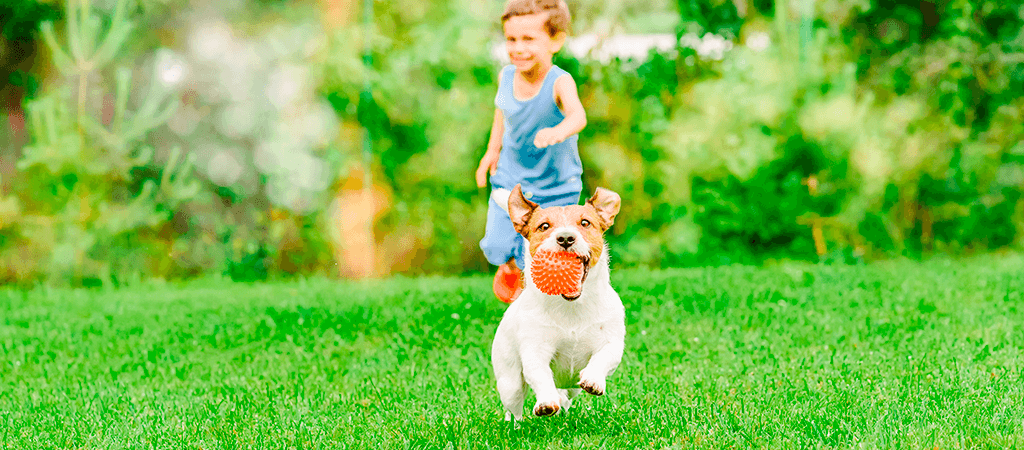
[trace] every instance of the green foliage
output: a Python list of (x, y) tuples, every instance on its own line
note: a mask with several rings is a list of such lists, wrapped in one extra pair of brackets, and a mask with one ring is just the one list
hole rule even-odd
[(4, 419), (0, 441), (13, 448), (279, 448), (284, 443), (306, 449), (365, 448), (397, 449), (652, 448), (1015, 448), (1024, 442), (1024, 386), (1021, 382), (1024, 321), (1024, 262), (1018, 256), (835, 267), (790, 262), (761, 268), (742, 266), (662, 270), (615, 270), (611, 277), (626, 306), (626, 350), (604, 397), (578, 396), (566, 413), (546, 418), (528, 417), (517, 426), (504, 422), (489, 359), (495, 325), (507, 307), (490, 296), (490, 276), (349, 282), (316, 278), (290, 282), (243, 284), (211, 279), (172, 285), (149, 283), (128, 289), (72, 290), (39, 288), (31, 291), (0, 290), (0, 409)]
[(267, 264), (269, 254), (267, 250), (262, 247), (253, 252), (245, 254), (237, 261), (233, 260), (229, 260), (226, 274), (231, 280), (244, 282), (253, 281), (264, 280), (268, 279)]
[[(493, 113), (493, 98), (498, 68), (490, 58), (489, 51), (495, 29), (493, 17), (500, 16), (499, 5), (484, 6), (468, 0), (444, 0), (429, 3), (403, 1), (377, 13), (368, 37), (361, 26), (343, 30), (335, 39), (335, 48), (325, 70), (325, 93), (344, 123), (357, 124), (367, 130), (370, 140), (373, 182), (390, 195), (391, 205), (377, 224), (378, 242), (408, 242), (403, 251), (411, 254), (412, 264), (402, 263), (415, 273), (487, 268), (477, 245), (486, 214), (486, 193), (477, 189), (472, 176), (486, 143)], [(353, 139), (347, 149), (351, 161), (362, 161), (362, 141)], [(368, 38), (368, 68), (363, 68), (363, 51), (350, 43), (360, 41)]]
[(48, 21), (57, 20), (60, 16), (60, 12), (53, 4), (36, 0), (6, 0), (0, 6), (0, 36), (10, 41), (30, 41), (34, 38), (40, 24)]
[[(889, 0), (840, 0), (781, 2), (766, 0), (663, 0), (650, 4), (665, 11), (643, 11), (648, 3), (585, 0), (572, 3), (575, 29), (617, 33), (647, 13), (681, 37), (717, 32), (732, 39), (721, 59), (682, 45), (638, 61), (577, 59), (562, 51), (554, 61), (575, 77), (589, 120), (580, 140), (586, 193), (601, 185), (621, 193), (625, 201), (617, 224), (608, 234), (613, 259), (623, 266), (755, 263), (774, 258), (818, 259), (811, 225), (820, 223), (828, 262), (943, 253), (959, 254), (1024, 245), (1024, 94), (1024, 38), (1021, 2), (978, 0), (909, 3)], [(337, 223), (330, 203), (369, 180), (383, 207), (373, 218), (376, 245), (387, 271), (418, 273), (490, 270), (477, 245), (484, 229), (487, 191), (476, 188), (472, 175), (487, 143), (499, 68), (490, 51), (499, 40), (499, 5), (465, 0), (399, 1), (373, 9), (368, 25), (356, 13), (327, 38), (326, 49), (307, 58), (322, 95), (340, 119), (339, 133), (314, 149), (333, 179), (330, 187), (309, 196), (310, 210), (295, 214), (271, 205), (262, 191), (274, 183), (273, 174), (259, 173), (256, 189), (192, 183), (190, 156), (150, 146), (148, 137), (175, 112), (176, 102), (156, 84), (141, 96), (130, 94), (131, 72), (115, 69), (128, 39), (159, 20), (147, 15), (127, 20), (127, 2), (120, 1), (109, 18), (85, 12), (73, 1), (62, 33), (47, 23), (41, 35), (69, 87), (42, 86), (26, 106), (32, 139), (19, 162), (13, 191), (0, 199), (0, 279), (59, 278), (112, 282), (152, 275), (175, 277), (214, 272), (245, 281), (332, 269), (339, 250), (329, 246)], [(91, 109), (95, 82), (112, 79), (110, 113)], [(33, 93), (38, 76), (18, 72), (11, 79)], [(294, 10), (274, 0), (256, 2), (274, 15)], [(167, 1), (140, 5), (145, 12), (173, 9)], [(679, 21), (663, 20), (674, 5)]]
[(703, 33), (723, 34), (733, 36), (738, 36), (744, 20), (739, 16), (735, 3), (730, 0), (676, 0), (681, 18), (681, 26), (685, 29), (696, 26)]
[[(43, 277), (57, 283), (63, 280), (87, 284), (108, 284), (153, 273), (152, 265), (167, 252), (155, 231), (166, 223), (177, 206), (198, 194), (199, 184), (191, 179), (192, 155), (184, 155), (175, 147), (158, 162), (154, 149), (141, 144), (147, 133), (167, 120), (177, 105), (168, 92), (155, 83), (137, 109), (129, 110), (130, 69), (119, 69), (110, 122), (97, 120), (88, 108), (88, 78), (109, 64), (134, 29), (123, 0), (118, 2), (108, 27), (100, 17), (85, 9), (72, 4), (66, 26), (67, 47), (60, 45), (50, 21), (41, 27), (55, 65), (62, 73), (79, 81), (77, 95), (73, 97), (68, 90), (56, 89), (26, 103), (30, 140), (18, 161), (11, 217), (1, 222), (12, 237), (0, 247), (0, 260), (6, 271), (0, 273), (0, 279), (25, 281)], [(138, 179), (139, 167), (153, 169), (154, 179)]]
[[(913, 6), (858, 2), (824, 2), (814, 12), (798, 11), (804, 19), (815, 13), (817, 21), (776, 20), (771, 46), (761, 53), (739, 46), (702, 78), (684, 81), (682, 103), (643, 106), (646, 111), (674, 110), (641, 121), (670, 123), (654, 142), (664, 151), (646, 151), (660, 160), (666, 176), (648, 176), (645, 184), (657, 186), (659, 177), (679, 191), (677, 216), (644, 220), (644, 227), (655, 227), (640, 239), (667, 242), (670, 237), (658, 233), (674, 221), (692, 222), (690, 236), (699, 234), (700, 248), (692, 252), (698, 261), (754, 261), (766, 257), (813, 257), (809, 227), (812, 218), (822, 217), (829, 251), (851, 254), (868, 252), (873, 256), (999, 248), (1019, 242), (1021, 171), (1015, 150), (1024, 133), (1019, 120), (1022, 110), (1020, 85), (1011, 83), (1024, 48), (1019, 35), (1020, 5), (986, 2), (949, 2), (942, 4), (936, 19), (927, 2)], [(686, 260), (666, 246), (637, 245), (649, 261)], [(804, 180), (813, 175), (820, 183), (819, 192), (811, 196)], [(788, 17), (789, 11), (775, 11), (775, 18)], [(902, 30), (897, 37), (885, 33), (891, 28)]]
[(18, 70), (14, 70), (8, 77), (8, 84), (12, 86), (18, 86), (24, 89), (24, 94), (26, 98), (30, 99), (35, 97), (40, 89), (38, 77), (30, 73)]
[[(817, 259), (811, 227), (821, 223), (829, 260), (1005, 247), (1018, 242), (1021, 165), (1012, 155), (1022, 136), (1019, 75), (1019, 7), (991, 2), (946, 2), (935, 12), (927, 5), (841, 0), (796, 4), (749, 2), (741, 16), (736, 1), (679, 1), (679, 34), (714, 32), (735, 37), (737, 45), (718, 62), (684, 46), (665, 53), (654, 52), (644, 61), (613, 61), (607, 65), (561, 53), (554, 60), (576, 78), (589, 118), (580, 143), (588, 192), (598, 185), (614, 188), (625, 200), (620, 222), (609, 234), (613, 258), (621, 264), (667, 265), (761, 261), (767, 258)], [(402, 45), (397, 50), (373, 44), (369, 94), (362, 94), (356, 77), (327, 88), (337, 111), (369, 129), (381, 181), (393, 192), (396, 205), (379, 224), (384, 231), (417, 235), (420, 247), (435, 249), (416, 271), (482, 268), (475, 236), (457, 232), (455, 211), (482, 217), (485, 197), (472, 188), (470, 175), (485, 145), (496, 69), (483, 52), (487, 27), (455, 26), (451, 23), (473, 24), (466, 12), (456, 12), (428, 35), (409, 30), (373, 38)], [(439, 43), (467, 40), (480, 46), (457, 59), (438, 49)], [(411, 23), (419, 12), (397, 9), (384, 22)], [(765, 48), (743, 45), (759, 32), (770, 42)], [(358, 53), (351, 51), (347, 67), (356, 67)], [(438, 3), (460, 11), (455, 1)]]
[[(41, 22), (58, 19), (61, 14), (54, 5), (33, 0), (9, 0), (0, 3), (0, 89), (5, 97), (13, 92), (16, 96), (35, 97), (39, 88), (39, 76), (24, 69), (33, 62), (36, 51), (36, 41)], [(13, 105), (5, 104), (4, 107), (8, 108)], [(9, 87), (20, 87), (14, 89)]]

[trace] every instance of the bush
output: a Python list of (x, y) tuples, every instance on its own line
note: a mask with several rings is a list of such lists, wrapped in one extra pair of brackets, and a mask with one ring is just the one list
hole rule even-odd
[(123, 69), (116, 71), (116, 91), (109, 119), (100, 119), (89, 108), (88, 77), (108, 66), (133, 29), (121, 1), (113, 19), (105, 30), (99, 17), (84, 10), (75, 10), (67, 33), (68, 47), (59, 46), (51, 22), (42, 23), (42, 32), (56, 66), (63, 74), (79, 81), (77, 92), (61, 89), (44, 92), (26, 103), (30, 144), (22, 149), (12, 194), (1, 200), (3, 218), (0, 222), (5, 237), (0, 245), (0, 281), (64, 280), (79, 284), (109, 284), (167, 271), (160, 263), (171, 249), (170, 241), (160, 238), (159, 229), (167, 225), (173, 211), (181, 202), (198, 194), (198, 184), (190, 178), (191, 158), (173, 149), (165, 161), (156, 162), (154, 149), (140, 144), (148, 132), (165, 122), (177, 104), (156, 84), (136, 110), (128, 111), (131, 71)]
[[(740, 42), (719, 61), (682, 45), (669, 53), (652, 53), (646, 61), (613, 61), (607, 65), (557, 54), (556, 63), (576, 77), (590, 122), (580, 138), (587, 192), (600, 184), (623, 194), (623, 220), (610, 232), (613, 258), (621, 264), (674, 265), (763, 261), (766, 257), (847, 261), (935, 251), (957, 252), (1011, 246), (1020, 239), (1019, 186), (1020, 94), (1020, 4), (950, 1), (931, 11), (928, 2), (907, 6), (881, 1), (815, 1), (811, 10), (792, 10), (784, 3), (678, 0), (681, 21), (677, 35), (719, 33)], [(364, 116), (348, 115), (369, 128), (383, 180), (394, 194), (395, 207), (380, 224), (387, 234), (411, 234), (432, 255), (410, 271), (486, 269), (476, 245), (482, 227), (484, 196), (469, 185), (471, 172), (486, 142), (488, 118), (496, 68), (481, 52), (471, 52), (457, 60), (406, 61), (407, 55), (438, 55), (425, 50), (437, 41), (412, 41), (409, 51), (374, 52), (373, 102), (363, 101)], [(456, 113), (432, 106), (450, 104), (450, 95), (465, 99)], [(484, 47), (480, 28), (467, 29), (477, 49)], [(356, 103), (357, 84), (348, 84), (348, 105)], [(419, 98), (415, 103), (385, 105), (386, 99)], [(821, 229), (819, 256), (812, 231), (816, 223)], [(409, 83), (396, 86), (383, 82), (396, 77)], [(388, 72), (397, 66), (408, 68), (403, 74)], [(434, 39), (446, 39), (444, 24)], [(472, 24), (471, 19), (454, 15), (452, 19)]]
[[(1021, 2), (966, 0), (903, 3), (886, 0), (833, 0), (800, 3), (802, 10), (768, 0), (677, 0), (679, 47), (638, 61), (576, 59), (563, 52), (555, 61), (575, 77), (590, 120), (580, 139), (586, 193), (601, 185), (619, 192), (624, 200), (620, 221), (608, 234), (615, 264), (664, 266), (761, 262), (775, 257), (846, 262), (903, 255), (970, 252), (1021, 246), (1024, 139), (1024, 40)], [(78, 32), (113, 36), (87, 74), (57, 44), (56, 33), (45, 33), (55, 64), (71, 82), (67, 87), (44, 86), (27, 105), (32, 140), (21, 156), (12, 192), (0, 198), (0, 277), (5, 280), (68, 279), (80, 283), (113, 283), (148, 276), (182, 277), (217, 272), (238, 280), (257, 280), (281, 275), (335, 272), (349, 275), (490, 271), (478, 247), (486, 215), (487, 192), (476, 188), (472, 175), (487, 142), (499, 67), (490, 56), (500, 5), (461, 0), (403, 1), (376, 10), (372, 28), (349, 21), (323, 40), (294, 38), (318, 32), (268, 26), (255, 33), (271, 44), (296, 41), (253, 82), (272, 82), (279, 71), (299, 71), (318, 91), (296, 105), (255, 111), (267, 132), (237, 136), (217, 123), (195, 125), (199, 132), (168, 132), (164, 125), (178, 103), (170, 93), (140, 82), (147, 95), (129, 95), (129, 72), (115, 70), (111, 55), (127, 37), (125, 14), (82, 19)], [(293, 163), (297, 150), (322, 177), (323, 185), (295, 187), (288, 168), (260, 161), (266, 150)], [(224, 146), (245, 173), (228, 181), (204, 159), (203, 142)], [(109, 109), (84, 107), (78, 87), (83, 77), (87, 83), (115, 78)], [(232, 106), (199, 86), (190, 91), (193, 101), (223, 119)], [(595, 16), (636, 10), (635, 5), (588, 1), (577, 6)], [(306, 19), (301, 10), (264, 1), (264, 7), (287, 20)], [(233, 68), (215, 59), (195, 64), (223, 76)], [(304, 126), (318, 117), (332, 123), (311, 132)], [(186, 151), (150, 144), (156, 141), (182, 143)], [(263, 9), (251, 12), (250, 22), (261, 23)], [(189, 155), (206, 167), (191, 171)], [(155, 15), (137, 18), (155, 24)]]

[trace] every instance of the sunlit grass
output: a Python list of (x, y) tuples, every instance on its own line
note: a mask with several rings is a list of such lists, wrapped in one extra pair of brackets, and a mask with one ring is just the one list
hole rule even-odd
[(567, 414), (546, 418), (529, 417), (517, 428), (503, 420), (489, 365), (489, 346), (504, 306), (490, 294), (488, 277), (401, 279), (356, 283), (325, 280), (251, 285), (214, 281), (118, 290), (0, 291), (0, 448), (568, 448), (1010, 448), (1024, 445), (1024, 386), (1022, 378), (1024, 260), (1018, 257), (992, 257), (966, 261), (899, 262), (837, 267), (790, 264), (764, 268), (732, 267), (654, 271), (615, 271), (612, 279), (627, 307), (627, 350), (621, 367), (610, 379), (608, 396), (580, 398)]

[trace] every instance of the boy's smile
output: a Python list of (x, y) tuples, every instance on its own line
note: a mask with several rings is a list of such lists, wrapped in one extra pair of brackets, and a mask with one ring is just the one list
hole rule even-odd
[(506, 47), (512, 64), (516, 66), (517, 70), (528, 79), (538, 75), (546, 74), (548, 68), (550, 68), (553, 54), (560, 50), (565, 40), (564, 33), (558, 33), (554, 36), (549, 35), (546, 25), (549, 13), (539, 13), (510, 17), (504, 24), (504, 31), (506, 39)]

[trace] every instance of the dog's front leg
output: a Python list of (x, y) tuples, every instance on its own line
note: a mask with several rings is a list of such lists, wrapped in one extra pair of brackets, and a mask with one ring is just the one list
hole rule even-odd
[(560, 398), (554, 380), (552, 370), (550, 366), (555, 350), (553, 345), (536, 342), (522, 348), (523, 375), (526, 382), (533, 390), (537, 399), (533, 414), (540, 416), (552, 415), (558, 412), (560, 408)]
[(604, 394), (606, 390), (606, 378), (620, 363), (624, 347), (624, 343), (621, 339), (607, 343), (596, 352), (592, 356), (586, 367), (580, 371), (580, 381), (578, 385), (584, 390), (591, 394), (600, 396)]

